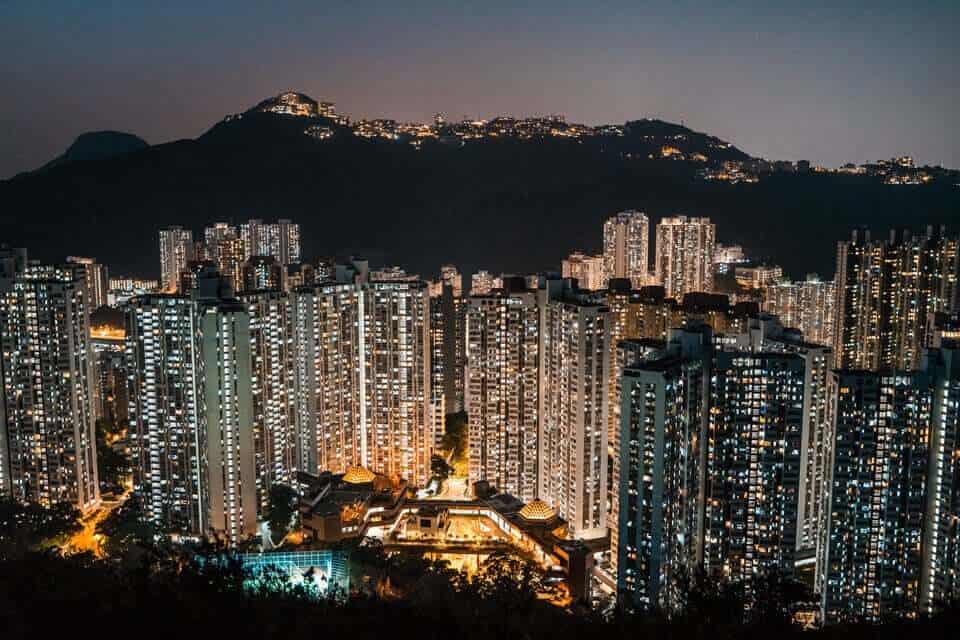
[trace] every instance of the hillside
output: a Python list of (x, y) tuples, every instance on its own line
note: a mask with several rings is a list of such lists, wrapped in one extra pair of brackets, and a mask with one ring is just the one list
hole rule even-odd
[[(862, 176), (835, 174), (772, 174), (756, 184), (705, 182), (696, 177), (703, 166), (750, 158), (730, 143), (655, 119), (633, 121), (602, 135), (566, 137), (578, 125), (552, 124), (562, 135), (503, 136), (463, 141), (451, 127), (421, 144), (354, 134), (336, 117), (303, 117), (251, 110), (217, 124), (199, 138), (158, 145), (103, 159), (69, 163), (0, 183), (0, 236), (8, 243), (28, 246), (35, 257), (57, 260), (68, 254), (92, 255), (109, 264), (113, 271), (155, 275), (159, 268), (157, 229), (170, 224), (188, 225), (197, 232), (213, 221), (287, 217), (301, 223), (306, 257), (363, 253), (375, 261), (398, 263), (430, 277), (442, 262), (453, 262), (464, 270), (527, 271), (557, 267), (561, 258), (573, 249), (599, 250), (601, 220), (622, 208), (646, 210), (654, 219), (675, 213), (713, 217), (720, 241), (741, 243), (756, 254), (777, 260), (793, 276), (814, 270), (831, 275), (836, 240), (847, 237), (852, 226), (866, 225), (881, 231), (895, 224), (955, 223), (960, 206), (960, 190), (949, 183), (889, 187)], [(666, 144), (680, 151), (684, 159), (663, 159), (657, 154)], [(507, 123), (522, 134), (529, 125)], [(688, 160), (696, 152), (708, 160)]]
[(41, 167), (40, 171), (73, 162), (104, 159), (144, 149), (149, 146), (144, 140), (132, 134), (114, 131), (97, 131), (82, 134), (72, 143), (64, 153)]

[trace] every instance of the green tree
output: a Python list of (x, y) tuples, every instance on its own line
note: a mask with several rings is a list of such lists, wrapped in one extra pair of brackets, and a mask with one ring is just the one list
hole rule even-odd
[(212, 591), (216, 593), (242, 593), (253, 577), (252, 573), (244, 564), (238, 552), (229, 548), (223, 539), (204, 539), (194, 551), (188, 562), (184, 563), (176, 575), (177, 582), (184, 583), (191, 589), (199, 589)]
[(521, 558), (509, 552), (498, 552), (490, 555), (481, 567), (474, 580), (475, 585), (481, 598), (498, 602), (509, 607), (523, 607), (534, 601), (553, 594), (554, 589), (546, 580), (545, 575), (534, 562)]
[(269, 526), (274, 543), (279, 543), (289, 532), (297, 511), (296, 504), (297, 494), (295, 490), (286, 485), (277, 483), (270, 488), (267, 508), (264, 515)]
[(467, 447), (467, 416), (465, 412), (447, 414), (445, 422), (445, 432), (441, 441), (441, 447), (456, 461), (463, 459), (466, 455)]
[(110, 438), (117, 435), (117, 430), (106, 419), (97, 419), (96, 424), (96, 437), (98, 476), (102, 489), (118, 493), (123, 492), (123, 480), (131, 471), (131, 466), (129, 460), (109, 443)]
[(505, 552), (498, 552), (490, 556), (464, 590), (468, 600), (479, 601), (486, 611), (484, 617), (489, 620), (498, 636), (509, 637), (514, 635), (545, 607), (550, 607), (545, 601), (556, 595), (554, 586), (547, 582), (545, 575), (535, 563)]
[(36, 503), (24, 503), (8, 498), (0, 498), (0, 556), (10, 557), (38, 547), (59, 544), (67, 537), (81, 529), (80, 512), (72, 503), (59, 503), (46, 507)]
[(444, 481), (453, 473), (454, 469), (442, 456), (437, 455), (433, 455), (431, 459), (431, 473), (432, 477), (440, 482)]
[(161, 555), (156, 528), (145, 518), (140, 500), (137, 496), (131, 496), (121, 505), (112, 511), (96, 528), (96, 533), (103, 537), (102, 547), (109, 557), (120, 560), (132, 567), (138, 567), (154, 561)]
[(334, 547), (348, 552), (350, 559), (348, 563), (350, 573), (349, 584), (350, 590), (365, 595), (375, 595), (381, 583), (386, 580), (388, 569), (388, 557), (380, 540), (368, 537), (357, 540), (344, 540)]
[(416, 607), (433, 609), (437, 608), (450, 609), (457, 605), (461, 581), (466, 578), (454, 571), (446, 560), (431, 560), (418, 553), (400, 552), (390, 556), (388, 564), (388, 577), (390, 592), (399, 595), (406, 601)]
[(676, 586), (685, 602), (683, 609), (675, 618), (688, 621), (704, 627), (718, 629), (726, 627), (738, 626), (743, 623), (746, 607), (746, 599), (742, 584), (729, 581), (717, 576), (710, 576), (698, 569), (692, 575), (680, 574), (676, 579)]
[(748, 615), (748, 620), (754, 624), (761, 624), (766, 627), (791, 627), (798, 624), (795, 614), (803, 609), (812, 610), (816, 608), (816, 603), (811, 589), (799, 582), (775, 573), (757, 577), (752, 586), (751, 606)]

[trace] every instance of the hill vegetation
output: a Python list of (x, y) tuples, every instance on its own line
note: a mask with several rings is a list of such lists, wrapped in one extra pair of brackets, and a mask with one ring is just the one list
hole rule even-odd
[[(717, 224), (719, 241), (743, 244), (756, 258), (773, 260), (797, 278), (809, 271), (832, 275), (836, 240), (847, 238), (852, 227), (867, 226), (883, 233), (892, 226), (955, 223), (960, 206), (960, 188), (946, 181), (914, 186), (889, 186), (866, 176), (838, 174), (771, 174), (755, 184), (729, 184), (698, 179), (704, 161), (665, 159), (656, 155), (666, 144), (679, 148), (686, 159), (700, 152), (713, 164), (750, 157), (729, 143), (661, 121), (639, 120), (622, 125), (622, 135), (482, 139), (461, 144), (442, 138), (415, 145), (355, 135), (334, 120), (251, 112), (220, 122), (199, 138), (158, 145), (98, 159), (65, 163), (0, 183), (0, 236), (8, 243), (29, 247), (36, 258), (55, 260), (69, 254), (95, 256), (117, 273), (155, 276), (159, 269), (158, 228), (176, 223), (199, 231), (212, 222), (287, 217), (301, 223), (306, 258), (363, 254), (376, 263), (398, 264), (432, 278), (441, 263), (452, 262), (464, 271), (529, 272), (557, 268), (560, 259), (573, 250), (600, 251), (602, 220), (621, 209), (645, 210), (653, 219), (678, 214), (710, 216)], [(307, 126), (321, 122), (333, 134), (322, 141), (304, 133)]]

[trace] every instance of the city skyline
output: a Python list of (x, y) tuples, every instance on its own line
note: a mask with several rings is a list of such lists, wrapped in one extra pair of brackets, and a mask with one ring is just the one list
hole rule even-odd
[(15, 0), (0, 7), (0, 136), (0, 572), (0, 613), (15, 638), (141, 627), (146, 600), (157, 613), (153, 632), (256, 637), (350, 630), (355, 635), (484, 638), (796, 638), (948, 636), (960, 612), (960, 135), (956, 123), (959, 4), (940, 1), (771, 5), (757, 0), (714, 4), (550, 1), (453, 6), (443, 2), (261, 5), (255, 2), (38, 4)]
[[(209, 225), (196, 243), (191, 231), (173, 225), (158, 229), (161, 279), (142, 281), (109, 275), (108, 264), (72, 255), (62, 266), (29, 259), (27, 249), (0, 250), (0, 378), (4, 410), (0, 442), (0, 493), (50, 509), (66, 501), (94, 520), (116, 508), (116, 491), (141, 506), (140, 519), (175, 540), (222, 539), (228, 546), (272, 549), (274, 526), (325, 545), (373, 535), (385, 544), (459, 539), (450, 518), (486, 517), (473, 544), (501, 545), (499, 536), (512, 537), (547, 569), (563, 567), (565, 586), (579, 597), (604, 597), (631, 612), (683, 610), (689, 573), (701, 570), (741, 589), (749, 603), (771, 576), (806, 582), (818, 599), (816, 618), (825, 623), (927, 614), (958, 595), (956, 505), (960, 503), (960, 426), (955, 399), (960, 392), (960, 256), (956, 234), (946, 228), (893, 232), (879, 239), (857, 230), (836, 245), (838, 281), (789, 281), (777, 265), (742, 266), (749, 256), (739, 246), (716, 246), (717, 225), (708, 217), (675, 216), (656, 223), (653, 255), (648, 255), (649, 219), (639, 210), (612, 213), (595, 231), (604, 236), (604, 255), (571, 254), (551, 273), (512, 275), (478, 271), (466, 279), (454, 264), (439, 265), (428, 277), (361, 259), (302, 262), (299, 224), (292, 220)], [(301, 500), (283, 524), (274, 522), (277, 490)], [(129, 459), (130, 480), (99, 464), (103, 455)], [(907, 503), (869, 499), (876, 485), (908, 495)], [(873, 569), (891, 561), (898, 567), (893, 588)], [(869, 530), (857, 524), (866, 499), (877, 513)], [(906, 541), (894, 550), (871, 551), (884, 536)], [(549, 545), (558, 544), (571, 559), (560, 565)], [(850, 531), (866, 536), (870, 548), (851, 538)]]
[[(923, 163), (960, 167), (951, 106), (957, 101), (956, 87), (935, 80), (948, 74), (958, 46), (949, 29), (959, 16), (953, 3), (926, 2), (925, 11), (906, 13), (898, 4), (882, 3), (869, 12), (854, 5), (787, 9), (743, 1), (722, 10), (673, 5), (638, 8), (612, 2), (605, 12), (584, 14), (585, 8), (504, 7), (489, 14), (430, 2), (399, 14), (392, 6), (369, 12), (360, 6), (317, 11), (300, 5), (272, 13), (246, 5), (224, 13), (215, 4), (167, 9), (89, 7), (82, 14), (14, 3), (3, 8), (2, 55), (8, 62), (11, 91), (44, 97), (41, 102), (8, 100), (0, 113), (9, 144), (0, 160), (0, 177), (34, 169), (62, 152), (81, 132), (111, 129), (131, 132), (156, 144), (198, 135), (224, 116), (267, 95), (292, 88), (336, 103), (356, 117), (427, 121), (438, 111), (453, 119), (561, 112), (573, 121), (591, 124), (616, 123), (643, 117), (659, 117), (720, 135), (756, 156), (839, 165), (912, 153)], [(242, 51), (227, 43), (254, 23), (260, 31), (255, 47)], [(162, 33), (183, 20), (193, 25), (169, 41)], [(208, 43), (200, 35), (215, 22), (222, 36)], [(145, 64), (157, 69), (149, 80), (134, 71)], [(872, 117), (851, 127), (852, 113), (871, 113)], [(343, 25), (361, 29), (345, 41)], [(70, 64), (52, 68), (52, 61), (70, 56)], [(134, 47), (136, 56), (115, 56), (115, 52)], [(187, 72), (185, 60), (205, 61)], [(513, 27), (501, 30), (503, 17), (510, 17)], [(428, 24), (444, 25), (446, 33), (426, 28)], [(122, 108), (101, 109), (102, 99)], [(816, 73), (826, 63), (833, 73)], [(916, 118), (898, 117), (914, 110)]]

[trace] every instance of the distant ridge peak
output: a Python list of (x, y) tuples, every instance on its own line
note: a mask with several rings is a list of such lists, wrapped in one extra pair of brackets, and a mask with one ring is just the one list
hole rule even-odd
[(65, 152), (39, 169), (41, 171), (72, 162), (105, 159), (144, 149), (150, 146), (147, 142), (133, 134), (110, 130), (86, 132), (79, 135)]
[(274, 114), (313, 118), (330, 116), (334, 111), (334, 104), (330, 102), (320, 102), (303, 93), (290, 90), (266, 99), (254, 106), (249, 112), (275, 113)]

